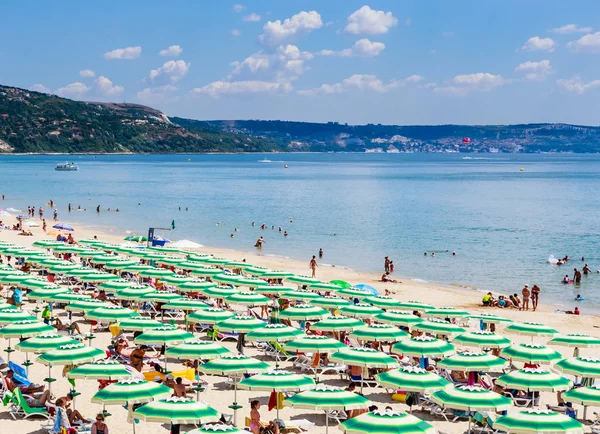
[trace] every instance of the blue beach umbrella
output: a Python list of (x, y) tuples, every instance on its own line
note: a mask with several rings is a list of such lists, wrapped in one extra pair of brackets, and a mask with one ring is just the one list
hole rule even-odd
[(52, 227), (59, 230), (71, 231), (74, 231), (74, 229), (71, 225), (64, 223), (57, 223), (57, 224)]
[(370, 292), (371, 293), (376, 296), (379, 295), (380, 295), (378, 290), (375, 288), (367, 284), (364, 284), (361, 283), (354, 285), (354, 289), (355, 288)]

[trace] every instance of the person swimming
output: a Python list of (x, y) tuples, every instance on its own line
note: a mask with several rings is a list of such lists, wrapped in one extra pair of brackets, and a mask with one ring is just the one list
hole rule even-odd
[(576, 301), (582, 301), (583, 299), (580, 294), (577, 294), (577, 296), (575, 298)]

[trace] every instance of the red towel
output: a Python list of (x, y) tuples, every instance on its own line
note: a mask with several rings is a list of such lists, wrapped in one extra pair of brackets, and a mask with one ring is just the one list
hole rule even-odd
[(271, 392), (268, 403), (268, 410), (270, 411), (277, 406), (277, 394), (274, 390), (273, 392)]

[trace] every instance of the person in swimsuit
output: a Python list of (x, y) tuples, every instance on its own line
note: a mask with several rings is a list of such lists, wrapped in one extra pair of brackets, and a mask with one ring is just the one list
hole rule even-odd
[(539, 299), (539, 294), (541, 291), (540, 287), (536, 284), (533, 285), (531, 292), (531, 298), (533, 310), (534, 311), (536, 310), (538, 305)]
[(316, 269), (318, 266), (316, 259), (316, 256), (313, 255), (311, 261), (310, 259), (309, 268), (310, 268), (312, 272), (312, 276), (311, 277), (315, 278), (316, 276)]
[(260, 414), (258, 410), (260, 408), (260, 404), (258, 400), (253, 400), (251, 403), (251, 409), (250, 416), (251, 422), (249, 426), (250, 431), (254, 434), (259, 434), (261, 426), (260, 421)]
[(529, 288), (528, 285), (525, 285), (522, 291), (523, 301), (522, 310), (529, 310), (529, 301), (531, 293)]
[(103, 414), (99, 413), (96, 417), (96, 421), (91, 427), (91, 434), (109, 434), (109, 430), (107, 425), (104, 422), (105, 418)]
[(144, 361), (145, 354), (148, 347), (144, 345), (140, 346), (142, 347), (136, 349), (131, 353), (130, 358), (130, 365), (139, 372), (142, 372)]
[(581, 283), (582, 273), (578, 269), (574, 268), (574, 273), (573, 280), (576, 285), (582, 284)]
[(591, 274), (591, 269), (589, 267), (587, 263), (586, 263), (582, 269), (583, 274), (587, 276), (590, 272)]

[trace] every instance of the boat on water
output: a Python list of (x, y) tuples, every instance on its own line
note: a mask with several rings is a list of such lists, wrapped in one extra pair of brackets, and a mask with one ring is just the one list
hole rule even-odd
[(58, 171), (76, 171), (79, 169), (77, 165), (75, 163), (71, 162), (67, 162), (63, 163), (60, 163), (56, 165), (55, 170)]
[(270, 163), (273, 161), (266, 158), (265, 158), (262, 160), (257, 161), (260, 163)]

